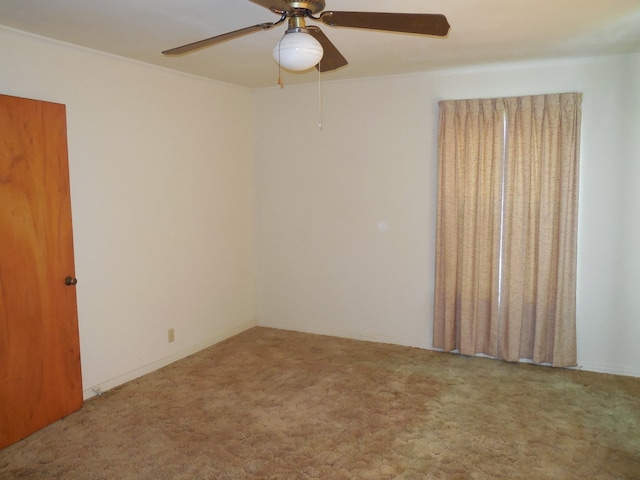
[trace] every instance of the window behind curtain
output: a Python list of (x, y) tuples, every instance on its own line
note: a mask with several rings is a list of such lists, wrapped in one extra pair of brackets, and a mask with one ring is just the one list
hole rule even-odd
[(440, 101), (439, 167), (434, 325), (434, 347), (470, 355), (481, 353), (512, 361), (524, 359), (561, 366), (576, 365), (575, 326), (576, 252), (579, 146), (582, 94), (568, 93), (510, 98)]

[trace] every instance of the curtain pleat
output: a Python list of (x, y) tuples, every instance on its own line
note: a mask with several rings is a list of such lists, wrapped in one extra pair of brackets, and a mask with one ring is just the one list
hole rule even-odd
[(439, 167), (434, 324), (434, 346), (449, 351), (457, 350), (464, 355), (482, 353), (512, 361), (524, 358), (560, 366), (576, 365), (575, 330), (575, 294), (578, 173), (581, 93), (569, 93), (500, 99), (440, 101)]

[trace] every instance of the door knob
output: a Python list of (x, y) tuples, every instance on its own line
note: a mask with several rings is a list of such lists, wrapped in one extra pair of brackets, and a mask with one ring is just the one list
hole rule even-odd
[(77, 284), (77, 279), (73, 277), (69, 276), (68, 275), (65, 279), (65, 284), (69, 286), (72, 286)]

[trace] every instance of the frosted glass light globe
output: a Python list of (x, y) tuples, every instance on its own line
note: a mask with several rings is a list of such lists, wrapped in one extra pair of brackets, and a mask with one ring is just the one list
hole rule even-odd
[(282, 39), (276, 45), (273, 50), (273, 56), (275, 60), (282, 67), (288, 70), (297, 71), (302, 71), (313, 67), (319, 63), (323, 55), (323, 49), (320, 43), (314, 37), (307, 33), (295, 31), (285, 33)]

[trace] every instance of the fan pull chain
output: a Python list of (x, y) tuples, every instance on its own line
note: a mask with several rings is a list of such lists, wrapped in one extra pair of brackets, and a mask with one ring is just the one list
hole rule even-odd
[(321, 63), (318, 63), (318, 102), (319, 114), (318, 125), (320, 130), (323, 130), (323, 105), (322, 92), (321, 69)]
[(282, 75), (281, 59), (280, 54), (281, 50), (281, 46), (282, 38), (278, 43), (278, 79), (277, 84), (281, 87), (279, 88), (284, 88), (284, 83), (282, 79)]
[(280, 88), (284, 88), (284, 83), (282, 79), (282, 69), (279, 62), (278, 67), (278, 80), (277, 82), (280, 87)]

